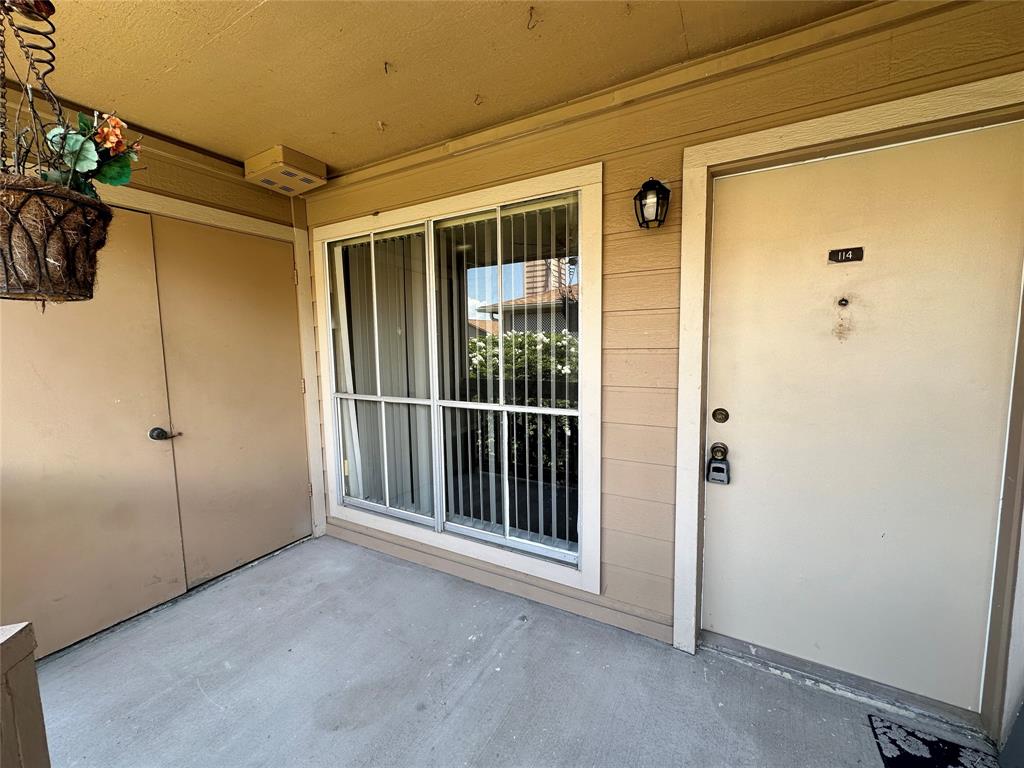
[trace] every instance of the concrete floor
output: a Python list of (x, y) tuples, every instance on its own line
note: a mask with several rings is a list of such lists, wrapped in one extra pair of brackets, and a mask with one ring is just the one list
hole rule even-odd
[(182, 599), (123, 624), (40, 664), (40, 682), (54, 767), (139, 768), (265, 766), (665, 766), (814, 768), (881, 765), (863, 704), (791, 682), (708, 651), (693, 657), (642, 637), (327, 537), (295, 546)]

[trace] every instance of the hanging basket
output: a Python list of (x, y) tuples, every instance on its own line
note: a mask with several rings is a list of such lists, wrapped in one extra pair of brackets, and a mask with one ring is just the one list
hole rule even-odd
[(30, 177), (0, 173), (0, 255), (2, 259), (0, 278), (0, 298), (58, 302), (92, 299), (98, 252), (104, 246), (112, 212), (107, 205), (61, 186)]

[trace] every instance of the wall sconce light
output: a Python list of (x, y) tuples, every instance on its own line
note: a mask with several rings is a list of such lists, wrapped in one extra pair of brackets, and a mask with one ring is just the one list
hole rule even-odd
[(664, 222), (667, 215), (670, 195), (670, 189), (662, 183), (652, 177), (642, 185), (639, 191), (633, 199), (636, 217), (640, 228), (660, 227)]

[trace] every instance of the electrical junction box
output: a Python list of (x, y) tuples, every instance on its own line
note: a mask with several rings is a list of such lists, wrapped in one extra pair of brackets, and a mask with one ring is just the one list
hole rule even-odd
[(254, 184), (291, 197), (305, 193), (326, 184), (326, 166), (323, 162), (285, 146), (279, 145), (251, 157), (245, 161), (245, 180)]

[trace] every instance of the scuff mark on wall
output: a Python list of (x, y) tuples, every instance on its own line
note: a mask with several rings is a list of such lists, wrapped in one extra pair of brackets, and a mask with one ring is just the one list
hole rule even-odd
[(834, 337), (841, 342), (845, 341), (852, 335), (855, 326), (853, 321), (851, 307), (854, 303), (854, 298), (851, 294), (835, 298), (834, 303), (836, 314), (836, 319), (833, 325), (831, 332)]

